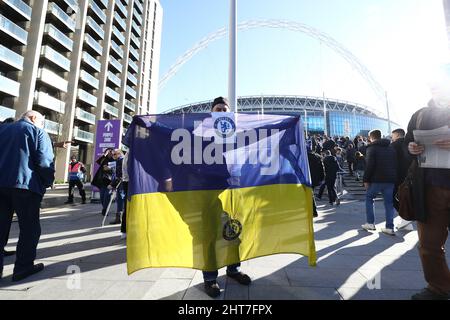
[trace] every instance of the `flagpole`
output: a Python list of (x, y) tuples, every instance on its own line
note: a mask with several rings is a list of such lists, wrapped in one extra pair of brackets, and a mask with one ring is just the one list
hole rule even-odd
[(229, 29), (229, 68), (228, 91), (228, 96), (230, 104), (230, 108), (232, 112), (236, 112), (237, 110), (236, 82), (236, 67), (237, 45), (237, 0), (230, 0), (230, 6)]

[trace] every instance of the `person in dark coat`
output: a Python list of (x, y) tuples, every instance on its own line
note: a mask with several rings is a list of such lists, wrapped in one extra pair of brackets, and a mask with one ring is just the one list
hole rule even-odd
[(313, 189), (313, 216), (316, 217), (318, 216), (317, 209), (315, 201), (314, 190), (317, 186), (319, 186), (324, 179), (325, 175), (324, 173), (324, 169), (321, 156), (313, 152), (308, 147), (308, 161), (310, 169), (312, 185)]
[(347, 148), (346, 153), (346, 159), (348, 164), (349, 170), (350, 175), (353, 176), (354, 174), (354, 164), (356, 159), (355, 158), (355, 154), (357, 150), (355, 149), (353, 144), (350, 143)]
[[(426, 288), (411, 297), (414, 300), (448, 300), (450, 296), (450, 271), (446, 260), (445, 247), (447, 239), (450, 216), (449, 212), (450, 204), (450, 169), (432, 168), (419, 168), (416, 172), (414, 179), (413, 198), (413, 203), (417, 220), (417, 224), (419, 239), (419, 251), (425, 279), (428, 284)], [(445, 126), (450, 126), (450, 65), (446, 65), (445, 78), (433, 84), (431, 90), (433, 98), (426, 107), (418, 111), (411, 117), (404, 143), (408, 146), (409, 153), (415, 157), (419, 156), (425, 151), (426, 147), (418, 144), (414, 141), (413, 131), (417, 129), (424, 130), (431, 130)], [(450, 155), (450, 139), (437, 139), (433, 144)]]
[(395, 151), (390, 145), (390, 140), (382, 139), (380, 130), (372, 130), (369, 134), (370, 143), (367, 149), (366, 158), (366, 168), (363, 179), (366, 190), (366, 224), (362, 225), (362, 228), (368, 230), (375, 230), (374, 219), (374, 200), (378, 193), (382, 192), (384, 200), (386, 223), (385, 227), (381, 231), (389, 235), (395, 235), (393, 221), (393, 199), (392, 195), (397, 178), (397, 164)]
[(101, 214), (104, 216), (106, 214), (106, 210), (110, 200), (111, 194), (108, 188), (112, 181), (112, 170), (109, 166), (109, 163), (114, 161), (112, 154), (114, 150), (111, 148), (107, 148), (104, 153), (100, 158), (95, 161), (99, 166), (99, 167), (92, 180), (91, 184), (96, 187), (100, 189), (100, 199), (102, 206), (102, 210)]
[(324, 189), (325, 185), (327, 188), (329, 200), (329, 204), (332, 205), (335, 203), (338, 205), (340, 204), (340, 200), (337, 193), (335, 186), (337, 177), (337, 173), (343, 170), (339, 166), (336, 157), (332, 155), (330, 150), (325, 151), (325, 156), (323, 160), (324, 167), (325, 171), (325, 184), (322, 185), (319, 191), (319, 197), (320, 199)]

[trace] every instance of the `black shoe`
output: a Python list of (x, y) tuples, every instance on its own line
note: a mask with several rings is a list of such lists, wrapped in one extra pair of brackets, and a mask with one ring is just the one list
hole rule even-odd
[(3, 255), (6, 256), (12, 256), (16, 254), (16, 251), (11, 251), (3, 250)]
[(86, 199), (82, 200), (82, 204), (86, 204), (86, 200), (84, 200)]
[(235, 280), (239, 283), (243, 285), (250, 285), (251, 281), (251, 278), (247, 275), (241, 272), (236, 273), (232, 274), (227, 272), (227, 276)]
[(437, 293), (427, 288), (424, 288), (423, 290), (418, 293), (411, 296), (411, 300), (448, 300), (450, 299), (450, 295), (448, 293), (447, 295), (443, 294)]
[(205, 293), (209, 296), (213, 298), (220, 296), (220, 288), (216, 281), (205, 281), (204, 284)]
[(318, 217), (318, 213), (313, 213), (313, 217), (315, 218)]
[(106, 212), (106, 209), (102, 209), (102, 213), (101, 211), (102, 216), (105, 216)]
[(12, 279), (13, 282), (19, 281), (24, 279), (43, 270), (44, 268), (44, 264), (42, 263), (38, 263), (40, 264), (33, 265), (33, 266), (30, 270), (19, 273), (13, 274)]
[(336, 205), (339, 206), (341, 204), (340, 199), (337, 199), (336, 201)]

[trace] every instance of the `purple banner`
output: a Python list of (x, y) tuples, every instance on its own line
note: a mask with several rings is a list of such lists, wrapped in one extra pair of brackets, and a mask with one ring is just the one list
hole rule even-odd
[[(94, 166), (93, 167), (92, 177), (98, 171), (99, 166), (95, 161), (102, 156), (107, 148), (111, 148), (115, 149), (120, 148), (120, 132), (121, 120), (98, 120), (97, 122), (96, 133), (95, 150), (93, 162)], [(93, 187), (94, 192), (99, 190), (97, 188)]]

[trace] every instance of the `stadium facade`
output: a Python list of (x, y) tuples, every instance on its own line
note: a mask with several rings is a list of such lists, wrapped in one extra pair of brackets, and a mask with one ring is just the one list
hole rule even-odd
[[(388, 120), (380, 116), (378, 112), (366, 106), (345, 101), (305, 96), (247, 96), (238, 98), (238, 112), (247, 113), (256, 113), (277, 114), (300, 115), (303, 121), (305, 129), (309, 134), (325, 134), (325, 128), (324, 113), (326, 113), (326, 126), (328, 135), (335, 136), (348, 136), (353, 137), (357, 135), (366, 135), (371, 129), (380, 129), (384, 135), (389, 135), (388, 128)], [(170, 114), (210, 112), (211, 108), (212, 100), (182, 106), (165, 111)], [(401, 126), (391, 121), (392, 130)]]

